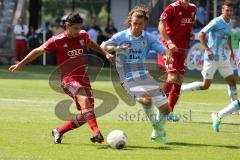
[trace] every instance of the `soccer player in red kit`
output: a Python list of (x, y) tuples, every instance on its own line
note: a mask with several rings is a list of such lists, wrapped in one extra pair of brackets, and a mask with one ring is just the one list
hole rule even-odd
[(184, 64), (186, 57), (186, 49), (189, 48), (189, 44), (191, 36), (193, 36), (192, 29), (195, 19), (196, 10), (197, 10), (195, 5), (189, 2), (191, 0), (177, 0), (166, 7), (164, 11), (161, 15), (159, 25), (159, 30), (162, 37), (161, 42), (162, 40), (163, 44), (169, 48), (171, 52), (173, 61), (167, 63), (168, 78), (163, 86), (163, 90), (168, 96), (168, 101), (171, 112), (167, 118), (171, 121), (177, 121), (180, 119), (173, 114), (174, 107), (179, 97), (180, 93), (181, 86), (184, 79)]
[[(104, 139), (97, 124), (96, 118), (93, 107), (94, 103), (90, 82), (88, 77), (86, 74), (86, 70), (84, 64), (84, 59), (83, 55), (87, 47), (98, 52), (104, 54), (109, 61), (113, 62), (114, 58), (113, 56), (104, 50), (96, 43), (89, 39), (88, 35), (85, 31), (81, 30), (82, 19), (78, 13), (72, 13), (68, 15), (65, 24), (65, 31), (57, 36), (54, 36), (49, 39), (41, 46), (33, 50), (21, 61), (17, 64), (13, 65), (8, 69), (12, 72), (20, 69), (24, 65), (33, 60), (41, 55), (46, 51), (51, 53), (55, 53), (57, 58), (58, 63), (60, 66), (62, 85), (63, 91), (73, 98), (76, 104), (77, 108), (80, 112), (80, 116), (76, 116), (69, 121), (65, 124), (55, 129), (53, 129), (52, 134), (54, 137), (54, 143), (57, 144), (61, 143), (63, 134), (73, 129), (77, 128), (87, 122), (89, 126), (93, 131), (94, 135), (90, 140), (95, 143), (95, 142), (102, 143)], [(80, 60), (80, 65), (75, 63)]]

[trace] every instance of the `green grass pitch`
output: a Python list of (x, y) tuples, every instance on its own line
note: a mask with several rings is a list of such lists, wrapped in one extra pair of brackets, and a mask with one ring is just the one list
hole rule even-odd
[[(130, 106), (120, 99), (113, 88), (112, 84), (109, 80), (108, 69), (104, 69), (92, 85), (95, 90), (108, 92), (116, 96), (118, 101), (113, 97), (105, 97), (106, 108), (117, 103), (117, 107), (112, 111), (98, 118), (98, 122), (105, 138), (110, 131), (114, 129), (122, 129), (128, 136), (128, 146), (122, 150), (116, 150), (109, 148), (105, 141), (103, 144), (93, 144), (88, 140), (92, 135), (91, 131), (87, 125), (72, 131), (64, 135), (63, 144), (59, 145), (54, 145), (50, 130), (64, 123), (55, 113), (55, 105), (62, 100), (70, 99), (68, 96), (54, 91), (49, 87), (48, 80), (49, 75), (54, 67), (26, 66), (22, 71), (12, 74), (7, 71), (7, 66), (0, 66), (0, 160), (64, 160), (68, 159), (75, 160), (83, 159), (90, 160), (149, 160), (153, 159), (160, 160), (183, 160), (192, 159), (196, 160), (205, 159), (218, 160), (229, 159), (240, 159), (240, 115), (232, 115), (223, 119), (220, 133), (213, 133), (211, 126), (211, 121), (210, 117), (211, 113), (220, 109), (230, 102), (227, 92), (227, 86), (222, 79), (218, 76), (211, 87), (208, 91), (204, 91), (183, 93), (176, 107), (175, 111), (182, 119), (177, 123), (169, 122), (166, 127), (169, 144), (163, 144), (150, 141), (151, 127), (141, 109), (140, 105)], [(201, 80), (201, 75), (195, 74), (186, 74), (186, 78), (185, 82), (190, 82), (196, 80)], [(103, 103), (102, 98), (95, 98), (96, 107)], [(70, 109), (70, 113), (77, 113), (73, 104)], [(105, 96), (96, 92), (96, 97)]]

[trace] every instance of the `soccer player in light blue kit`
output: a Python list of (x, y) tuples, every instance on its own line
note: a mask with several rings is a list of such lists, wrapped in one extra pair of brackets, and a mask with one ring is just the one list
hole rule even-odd
[[(219, 126), (222, 118), (228, 115), (236, 112), (240, 112), (240, 100), (238, 100), (240, 99), (236, 100), (227, 105), (226, 107), (216, 113), (212, 113), (213, 127), (214, 131), (218, 132), (220, 131)], [(240, 61), (239, 59), (237, 65), (240, 66)]]
[(160, 42), (148, 33), (143, 30), (147, 22), (148, 18), (148, 9), (143, 6), (136, 6), (130, 11), (126, 20), (126, 24), (129, 28), (120, 32), (116, 33), (111, 39), (105, 42), (101, 46), (102, 48), (110, 52), (116, 51), (116, 68), (119, 75), (121, 84), (126, 91), (140, 103), (142, 104), (145, 112), (151, 122), (153, 129), (151, 139), (155, 141), (166, 142), (166, 133), (164, 129), (164, 125), (167, 119), (167, 115), (169, 114), (169, 108), (166, 95), (162, 92), (157, 83), (149, 73), (146, 66), (146, 58), (148, 53), (151, 48), (161, 54), (171, 53)]
[[(233, 26), (233, 24), (230, 18), (233, 11), (232, 3), (228, 1), (225, 1), (222, 7), (222, 15), (218, 17), (213, 19), (210, 23), (201, 30), (199, 34), (199, 38), (202, 45), (203, 49), (205, 49), (204, 62), (202, 73), (203, 77), (203, 82), (195, 82), (188, 84), (182, 85), (181, 91), (205, 90), (209, 88), (212, 82), (215, 72), (218, 70), (221, 76), (224, 77), (228, 84), (228, 93), (232, 101), (237, 100), (237, 93), (236, 82), (233, 75), (232, 65), (231, 67), (230, 59), (233, 61), (234, 55), (231, 43), (231, 38), (230, 34)], [(226, 50), (227, 46), (230, 50), (230, 56), (227, 55)], [(208, 43), (206, 43), (206, 38), (205, 38), (208, 33)]]

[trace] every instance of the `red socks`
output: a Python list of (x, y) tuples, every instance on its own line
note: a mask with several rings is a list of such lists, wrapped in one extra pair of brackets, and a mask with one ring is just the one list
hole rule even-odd
[(58, 132), (62, 134), (63, 134), (71, 130), (79, 127), (86, 123), (86, 122), (81, 114), (74, 116), (73, 119), (72, 119), (65, 124), (57, 128)]
[(87, 108), (82, 110), (82, 114), (84, 119), (88, 124), (90, 128), (91, 128), (94, 133), (95, 134), (99, 132), (100, 132), (100, 131), (97, 124), (96, 117), (94, 111), (94, 109), (92, 108)]
[(174, 83), (173, 82), (173, 86), (169, 94), (168, 100), (169, 98), (169, 103), (170, 111), (173, 112), (176, 102), (177, 103), (180, 93), (181, 89), (181, 85)]
[(87, 122), (90, 127), (94, 133), (95, 134), (99, 132), (100, 132), (97, 124), (96, 117), (94, 111), (94, 109), (92, 108), (86, 108), (88, 109), (83, 109), (82, 111), (82, 115), (78, 115), (74, 117), (74, 118), (58, 128), (57, 129), (59, 133), (63, 134), (73, 129), (77, 128), (81, 126)]

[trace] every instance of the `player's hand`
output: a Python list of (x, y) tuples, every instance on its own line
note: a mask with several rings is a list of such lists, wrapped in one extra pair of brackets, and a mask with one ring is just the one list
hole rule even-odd
[(173, 62), (173, 59), (171, 53), (169, 49), (166, 49), (165, 51), (165, 55), (163, 57), (166, 64), (169, 64)]
[(177, 52), (178, 51), (178, 47), (173, 43), (169, 43), (168, 46), (169, 50), (170, 48), (171, 53)]
[(195, 39), (195, 34), (196, 33), (192, 32), (190, 34), (190, 39), (193, 40)]
[(115, 51), (120, 52), (126, 51), (129, 47), (127, 46), (117, 46), (115, 49)]
[(19, 63), (16, 64), (11, 66), (10, 65), (9, 70), (10, 72), (14, 72), (22, 68), (22, 65)]
[(172, 63), (173, 62), (173, 58), (169, 55), (165, 55), (164, 57), (163, 55), (164, 62), (165, 60), (165, 65), (168, 65)]
[(208, 55), (209, 60), (213, 61), (214, 60), (214, 56), (213, 52), (209, 49), (206, 50)]
[(106, 57), (114, 66), (115, 62), (115, 58), (114, 55), (108, 53), (107, 52)]

